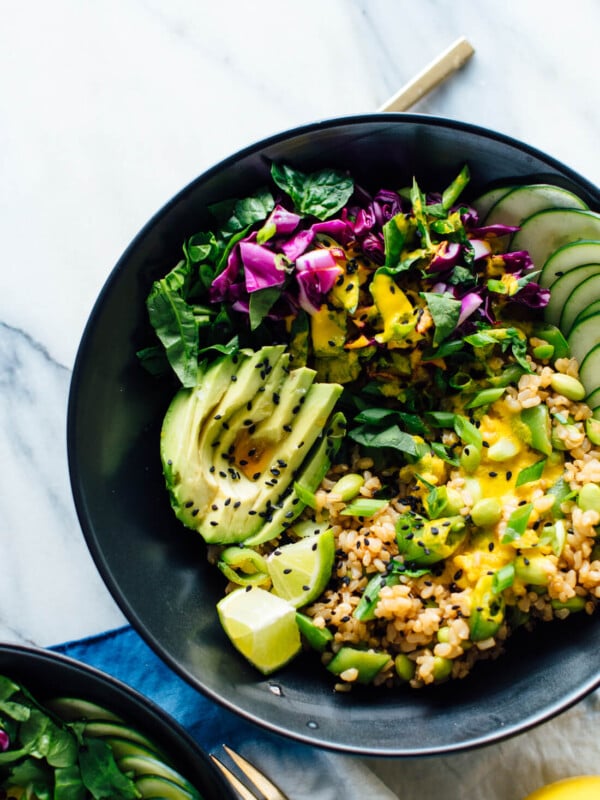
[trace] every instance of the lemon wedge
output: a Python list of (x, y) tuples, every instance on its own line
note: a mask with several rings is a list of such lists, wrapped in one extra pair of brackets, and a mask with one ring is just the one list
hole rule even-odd
[(297, 654), (301, 647), (301, 640), (294, 607), (284, 599), (259, 587), (253, 586), (236, 589), (221, 599), (217, 605), (217, 610), (221, 624), (232, 643), (246, 659), (264, 674), (268, 674), (283, 666)]
[(600, 796), (600, 775), (579, 776), (563, 779), (538, 789), (528, 796), (523, 800), (597, 800)]

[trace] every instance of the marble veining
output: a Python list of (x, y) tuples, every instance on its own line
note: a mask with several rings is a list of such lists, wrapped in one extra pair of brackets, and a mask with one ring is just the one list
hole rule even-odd
[[(71, 370), (85, 323), (101, 287), (124, 249), (152, 214), (193, 178), (238, 148), (285, 129), (324, 118), (374, 110), (459, 36), (467, 36), (477, 53), (460, 72), (417, 104), (414, 111), (462, 120), (498, 130), (545, 151), (600, 184), (600, 90), (595, 79), (600, 10), (597, 0), (580, 0), (561, 13), (545, 0), (500, 4), (491, 0), (427, 0), (418, 4), (400, 0), (257, 0), (252, 3), (215, 3), (204, 0), (55, 0), (25, 0), (4, 6), (0, 28), (0, 235), (2, 250), (0, 294), (0, 443), (0, 640), (46, 645), (115, 628), (125, 621), (97, 573), (81, 533), (70, 490), (66, 452), (66, 410)], [(417, 798), (517, 800), (544, 780), (581, 771), (597, 771), (600, 704), (597, 693), (534, 732), (476, 753), (413, 761), (363, 760), (327, 754), (329, 775), (351, 774), (359, 796)], [(312, 780), (310, 791), (317, 798), (319, 781)]]

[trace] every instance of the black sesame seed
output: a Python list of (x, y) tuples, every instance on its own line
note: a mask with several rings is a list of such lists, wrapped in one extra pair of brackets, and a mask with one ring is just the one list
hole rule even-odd
[(231, 379), (232, 382), (236, 382), (237, 380), (237, 376), (232, 374)]
[(509, 481), (512, 477), (512, 470), (511, 472), (510, 470), (506, 472), (506, 480)]
[(193, 501), (190, 500), (185, 503), (185, 507), (187, 508), (191, 508), (193, 505), (194, 504)]
[(211, 520), (210, 523), (210, 525), (214, 527), (218, 525), (218, 522), (214, 520)]
[(209, 472), (211, 473), (214, 473), (216, 469), (214, 465), (213, 465), (209, 468)]
[(217, 511), (218, 509), (218, 505), (214, 503), (211, 505), (211, 509), (214, 511)]
[(293, 432), (292, 431), (292, 429), (291, 425), (287, 424), (285, 425), (283, 425), (283, 430), (289, 433)]
[(257, 472), (252, 475), (253, 480), (258, 480), (261, 474), (260, 472)]
[(199, 509), (193, 509), (191, 513), (194, 517), (199, 513)]
[(272, 397), (272, 401), (274, 405), (278, 405), (280, 402), (280, 397), (278, 393), (274, 392)]
[(494, 471), (491, 471), (487, 474), (489, 474), (489, 477), (493, 478), (497, 477), (498, 473)]
[(231, 498), (229, 496), (224, 502), (224, 506), (229, 506), (231, 502)]
[(354, 285), (353, 283), (349, 283), (346, 287), (345, 290), (346, 292), (350, 292), (354, 289)]
[(463, 570), (461, 569), (460, 569), (454, 574), (453, 579), (455, 581), (457, 581), (461, 578), (463, 574)]
[(222, 416), (221, 414), (217, 414), (214, 416), (214, 420), (219, 420), (223, 417)]
[(248, 514), (251, 516), (253, 516), (257, 514), (256, 510), (252, 509), (248, 511)]
[(241, 505), (241, 500), (240, 502), (239, 500), (235, 502), (233, 506), (235, 509), (239, 508)]
[(286, 574), (286, 575), (291, 573), (292, 571), (292, 569), (291, 568), (287, 568), (283, 570), (283, 573)]

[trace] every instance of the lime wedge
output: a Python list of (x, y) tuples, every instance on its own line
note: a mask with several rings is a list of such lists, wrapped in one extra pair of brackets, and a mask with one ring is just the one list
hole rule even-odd
[(334, 561), (335, 547), (333, 531), (329, 529), (322, 533), (304, 538), (290, 544), (279, 547), (268, 558), (267, 565), (275, 594), (283, 598), (296, 608), (301, 608), (316, 599), (324, 590), (330, 578)]
[(259, 587), (252, 586), (234, 590), (219, 601), (217, 609), (222, 626), (233, 644), (252, 664), (264, 674), (269, 674), (284, 665), (297, 654), (301, 646), (300, 633), (295, 619), (296, 615), (295, 609), (285, 600)]

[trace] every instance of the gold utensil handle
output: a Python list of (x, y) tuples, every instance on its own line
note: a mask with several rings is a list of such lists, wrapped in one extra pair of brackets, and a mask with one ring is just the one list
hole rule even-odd
[(385, 103), (380, 107), (379, 111), (387, 112), (407, 110), (466, 63), (475, 51), (466, 38), (461, 37), (435, 59)]

